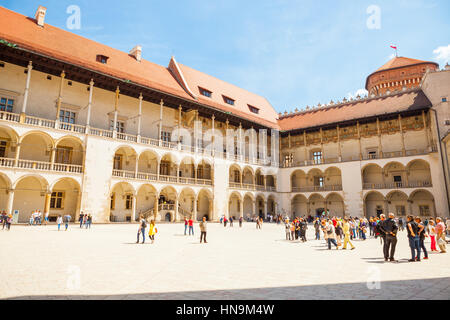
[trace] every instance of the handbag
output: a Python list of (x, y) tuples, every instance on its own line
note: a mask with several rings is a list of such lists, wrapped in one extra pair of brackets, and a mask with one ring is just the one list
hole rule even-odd
[(446, 242), (441, 238), (439, 238), (438, 242), (437, 242), (439, 246), (445, 246), (446, 244)]

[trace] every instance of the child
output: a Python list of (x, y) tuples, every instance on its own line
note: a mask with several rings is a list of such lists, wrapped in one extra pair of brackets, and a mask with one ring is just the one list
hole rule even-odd
[(151, 241), (152, 245), (154, 243), (155, 235), (157, 232), (157, 227), (156, 229), (154, 220), (151, 220), (149, 228), (149, 237)]
[(57, 219), (58, 231), (60, 231), (60, 227), (63, 221), (62, 217), (61, 216), (60, 214)]

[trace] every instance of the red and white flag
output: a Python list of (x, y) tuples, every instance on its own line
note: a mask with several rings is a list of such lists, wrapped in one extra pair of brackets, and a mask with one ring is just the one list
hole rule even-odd
[(397, 50), (397, 47), (392, 45), (390, 47), (396, 50)]

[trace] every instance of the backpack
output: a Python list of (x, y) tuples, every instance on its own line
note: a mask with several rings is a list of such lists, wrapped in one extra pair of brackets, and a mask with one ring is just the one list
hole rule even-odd
[(147, 226), (147, 224), (145, 220), (142, 220), (141, 226), (142, 228), (146, 228)]

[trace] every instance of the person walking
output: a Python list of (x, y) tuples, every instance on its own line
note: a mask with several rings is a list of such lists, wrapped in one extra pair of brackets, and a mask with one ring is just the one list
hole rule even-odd
[(4, 230), (7, 223), (7, 215), (6, 211), (3, 211), (1, 216), (2, 226), (2, 230)]
[(326, 228), (327, 236), (328, 249), (331, 250), (331, 244), (332, 244), (336, 247), (337, 251), (339, 248), (337, 242), (336, 244), (336, 239), (335, 228), (332, 221), (330, 221), (327, 226)]
[(307, 227), (307, 223), (305, 219), (301, 219), (300, 224), (300, 235), (302, 242), (306, 242), (307, 241), (306, 236)]
[(423, 259), (426, 260), (428, 259), (428, 253), (424, 244), (425, 237), (427, 236), (426, 233), (426, 227), (419, 216), (417, 216), (415, 220), (415, 221), (418, 225), (419, 243), (420, 249), (423, 251), (424, 255)]
[(92, 224), (92, 220), (93, 218), (91, 214), (90, 213), (88, 214), (87, 223), (88, 223), (87, 226), (90, 230)]
[(394, 257), (397, 241), (397, 237), (398, 227), (395, 221), (395, 215), (391, 212), (388, 217), (388, 219), (384, 220), (384, 217), (381, 217), (381, 220), (379, 224), (380, 233), (384, 241), (383, 250), (385, 261), (389, 261), (394, 262), (396, 261)]
[(145, 242), (145, 230), (147, 227), (147, 223), (143, 216), (141, 214), (140, 219), (140, 221), (137, 235), (137, 239), (136, 243), (139, 243), (140, 234), (142, 234), (142, 244), (146, 243)]
[(194, 233), (193, 220), (191, 216), (188, 221), (189, 232), (189, 236), (190, 236), (192, 232), (192, 236), (194, 236)]
[(81, 229), (83, 225), (84, 214), (82, 210), (79, 217), (79, 221), (80, 227)]
[(65, 230), (66, 231), (67, 231), (69, 226), (69, 224), (71, 220), (71, 216), (67, 214), (64, 216)]
[(233, 218), (231, 215), (229, 219), (230, 225), (230, 227), (233, 227)]
[(429, 223), (428, 230), (429, 228), (429, 233), (431, 241), (431, 252), (436, 252), (438, 251), (436, 247), (436, 232), (435, 225), (433, 220), (430, 220)]
[(58, 227), (58, 231), (60, 231), (61, 224), (63, 223), (63, 219), (61, 215), (58, 215), (57, 219), (56, 223), (57, 222)]
[(49, 212), (46, 212), (45, 214), (44, 221), (45, 225), (47, 225), (49, 221)]
[(185, 237), (187, 234), (188, 225), (188, 221), (186, 217), (184, 219), (184, 227), (185, 225), (184, 232)]
[(411, 258), (408, 262), (420, 261), (420, 242), (419, 238), (418, 229), (419, 229), (417, 224), (414, 220), (413, 216), (409, 215), (407, 218), (407, 234), (411, 251)]
[(200, 243), (202, 243), (202, 238), (204, 241), (204, 243), (207, 243), (206, 239), (207, 227), (206, 217), (203, 217), (203, 218), (199, 225), (201, 233), (200, 238)]
[(344, 236), (344, 238), (343, 249), (346, 250), (347, 248), (347, 244), (350, 244), (351, 248), (352, 251), (353, 249), (354, 251), (355, 247), (350, 240), (350, 227), (349, 220), (346, 218), (344, 218), (344, 220), (342, 228)]
[(436, 221), (436, 228), (435, 226), (436, 234), (436, 240), (439, 247), (441, 253), (446, 253), (446, 248), (445, 229), (446, 231), (445, 226), (441, 218), (437, 216)]
[(243, 217), (241, 216), (239, 219), (239, 226), (241, 229), (243, 221)]
[(319, 218), (316, 218), (314, 223), (315, 233), (315, 238), (316, 240), (320, 240), (320, 223)]
[(155, 240), (155, 235), (157, 232), (157, 228), (156, 228), (154, 220), (153, 219), (150, 221), (149, 230), (149, 239), (151, 240), (151, 244), (153, 244)]
[(224, 227), (228, 226), (227, 225), (228, 220), (226, 216), (224, 218)]

